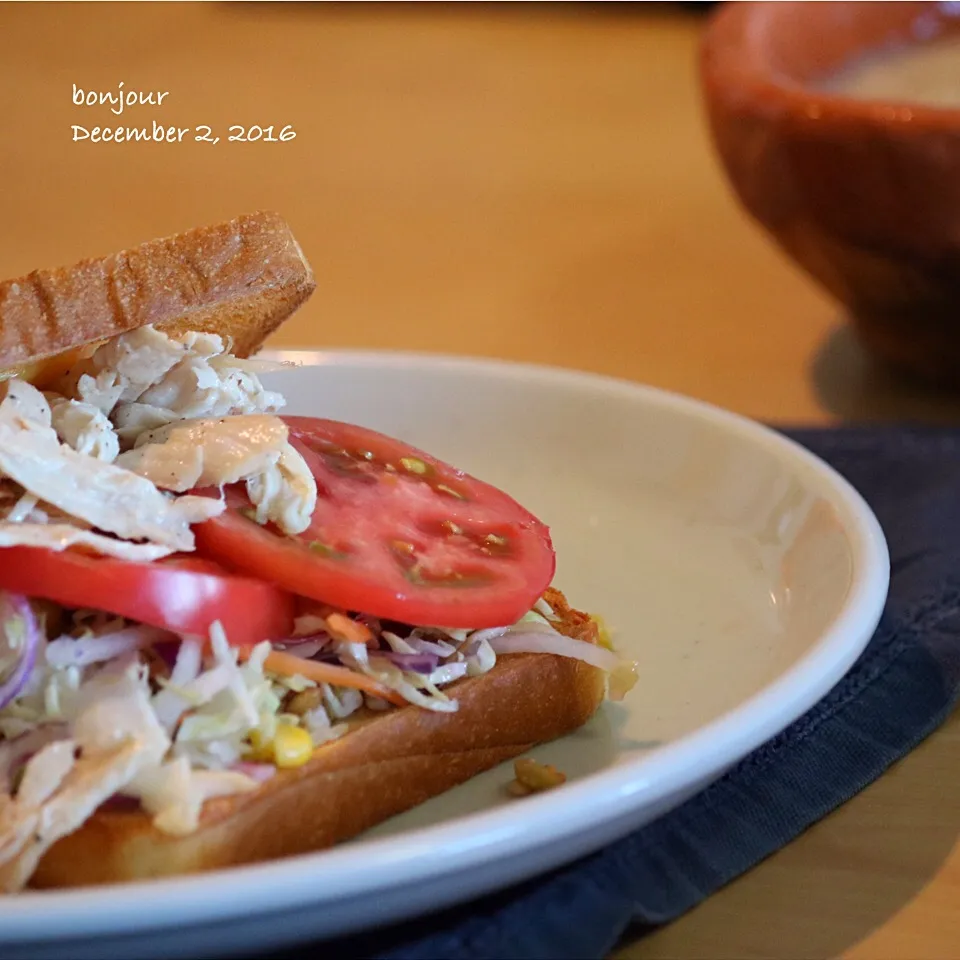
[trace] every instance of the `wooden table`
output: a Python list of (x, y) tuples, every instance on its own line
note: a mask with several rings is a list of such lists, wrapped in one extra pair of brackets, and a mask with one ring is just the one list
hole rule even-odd
[[(287, 215), (317, 271), (319, 288), (311, 303), (277, 334), (275, 345), (407, 348), (518, 358), (600, 371), (684, 392), (762, 419), (823, 422), (852, 417), (958, 418), (958, 404), (909, 393), (872, 368), (846, 333), (836, 306), (780, 256), (733, 202), (706, 141), (693, 68), (700, 19), (669, 7), (643, 12), (577, 4), (516, 9), (232, 4), (202, 5), (3, 5), (0, 9), (4, 54), (0, 61), (0, 182), (4, 187), (0, 272), (6, 276), (95, 254), (255, 208), (274, 208)], [(672, 926), (622, 946), (620, 958), (817, 957), (940, 957), (960, 954), (960, 776), (960, 724), (952, 722), (876, 784), (786, 849)], [(97, 143), (71, 140), (71, 125), (150, 125), (154, 120), (191, 131), (184, 143)], [(115, 91), (121, 79), (127, 90), (167, 91), (162, 106), (130, 108), (113, 118), (107, 107), (74, 106), (72, 89)], [(289, 142), (227, 143), (230, 124), (292, 126), (298, 136)], [(199, 123), (223, 137), (216, 146), (190, 139)]]

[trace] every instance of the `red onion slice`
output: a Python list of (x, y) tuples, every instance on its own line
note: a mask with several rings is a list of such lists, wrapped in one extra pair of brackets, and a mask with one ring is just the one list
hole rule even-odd
[(171, 671), (174, 667), (181, 647), (181, 641), (174, 637), (169, 640), (162, 641), (154, 645), (154, 651)]
[(23, 632), (16, 640), (19, 644), (19, 658), (15, 666), (0, 686), (0, 709), (4, 708), (19, 695), (34, 669), (40, 640), (40, 633), (36, 618), (28, 601), (25, 597), (15, 594), (4, 592), (0, 594), (0, 622), (9, 646), (10, 628)]
[(274, 647), (303, 659), (311, 659), (331, 645), (332, 637), (327, 633), (322, 631), (308, 635), (289, 637), (277, 642)]
[(433, 641), (413, 636), (411, 636), (405, 641), (415, 652), (432, 654), (444, 659), (456, 652), (457, 647), (443, 641)]
[(517, 631), (494, 638), (489, 641), (491, 647), (498, 654), (523, 653), (548, 653), (580, 660), (607, 672), (611, 673), (623, 664), (621, 658), (608, 649), (552, 631), (537, 630), (535, 631)]
[(329, 644), (332, 638), (329, 633), (322, 631), (300, 636), (293, 636), (284, 638), (283, 640), (277, 641), (277, 645), (289, 649), (295, 647), (300, 644), (311, 643), (316, 643), (321, 646)]
[(381, 650), (372, 655), (387, 660), (402, 670), (408, 670), (418, 673), (428, 675), (438, 668), (439, 659), (436, 655), (427, 653), (399, 653), (385, 650)]

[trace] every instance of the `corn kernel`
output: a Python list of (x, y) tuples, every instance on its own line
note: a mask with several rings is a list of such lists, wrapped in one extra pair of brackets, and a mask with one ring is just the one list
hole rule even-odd
[(250, 748), (244, 755), (244, 759), (256, 762), (272, 762), (273, 758), (273, 744), (269, 741), (265, 741), (258, 730), (254, 730), (249, 733)]
[(303, 728), (284, 723), (278, 726), (273, 743), (274, 762), (278, 768), (291, 768), (303, 765), (311, 758), (313, 750), (313, 743), (309, 732)]
[(516, 780), (512, 782), (518, 786), (507, 785), (514, 795), (523, 795), (523, 793), (539, 792), (563, 784), (566, 780), (566, 775), (553, 766), (546, 764), (541, 764), (531, 758), (519, 758), (514, 763), (514, 768)]

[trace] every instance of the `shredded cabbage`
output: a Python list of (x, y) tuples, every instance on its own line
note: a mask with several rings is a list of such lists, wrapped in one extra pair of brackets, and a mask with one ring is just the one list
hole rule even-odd
[[(278, 674), (264, 668), (272, 644), (260, 643), (243, 662), (218, 623), (212, 624), (209, 638), (175, 636), (95, 611), (74, 611), (71, 630), (51, 642), (40, 638), (35, 669), (15, 699), (0, 711), (0, 738), (9, 742), (7, 770), (27, 745), (65, 744), (49, 750), (49, 770), (38, 764), (33, 780), (54, 785), (71, 742), (81, 751), (107, 751), (131, 741), (137, 745), (138, 759), (117, 792), (138, 800), (158, 829), (178, 836), (194, 830), (206, 799), (252, 790), (266, 778), (263, 745), (271, 745), (281, 723), (303, 727), (315, 747), (344, 735), (357, 712), (393, 709), (385, 699), (352, 687), (320, 683), (299, 674)], [(484, 675), (496, 666), (498, 650), (544, 649), (596, 663), (609, 671), (611, 694), (617, 696), (630, 682), (625, 669), (613, 669), (616, 654), (560, 635), (551, 624), (556, 614), (543, 601), (512, 625), (475, 631), (417, 627), (404, 636), (364, 619), (384, 645), (380, 651), (363, 643), (338, 642), (316, 632), (326, 621), (312, 616), (298, 618), (298, 628), (312, 631), (303, 641), (275, 645), (306, 659), (314, 657), (365, 674), (417, 707), (448, 714), (459, 709), (455, 693), (444, 688), (464, 678)], [(406, 669), (403, 657), (436, 658), (436, 665), (429, 674)]]

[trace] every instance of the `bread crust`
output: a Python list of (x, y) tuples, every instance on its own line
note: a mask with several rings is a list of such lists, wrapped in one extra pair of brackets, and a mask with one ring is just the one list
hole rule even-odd
[[(456, 714), (439, 714), (411, 706), (363, 717), (342, 738), (320, 747), (304, 767), (279, 772), (253, 793), (207, 801), (198, 830), (185, 837), (172, 837), (154, 829), (148, 817), (139, 811), (101, 810), (75, 833), (60, 840), (44, 856), (31, 882), (34, 887), (80, 886), (196, 872), (326, 848), (351, 837), (545, 741), (552, 740), (581, 726), (593, 715), (604, 697), (605, 674), (579, 661), (546, 654), (521, 654), (502, 656), (491, 672), (450, 686), (460, 705)], [(569, 607), (559, 591), (549, 591), (548, 600), (561, 617), (560, 631), (596, 643), (597, 627), (588, 616)]]
[(247, 357), (312, 294), (315, 284), (313, 273), (289, 227), (279, 214), (259, 211), (225, 222), (150, 241), (125, 251), (55, 269), (38, 269), (23, 277), (0, 282), (0, 370), (9, 371), (28, 363), (64, 354), (150, 323), (171, 334), (192, 330), (219, 333), (232, 339), (234, 353)]

